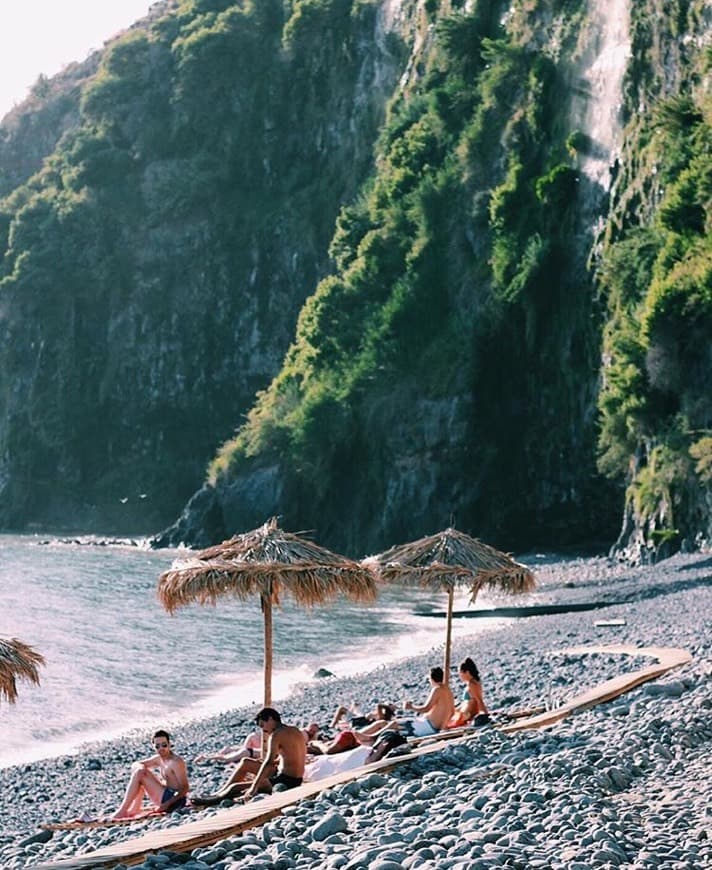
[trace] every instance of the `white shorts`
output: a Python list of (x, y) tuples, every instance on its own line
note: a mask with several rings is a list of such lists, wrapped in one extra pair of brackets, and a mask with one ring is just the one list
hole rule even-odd
[(436, 734), (438, 731), (426, 717), (415, 717), (407, 719), (399, 719), (398, 724), (401, 731), (408, 737), (424, 737)]

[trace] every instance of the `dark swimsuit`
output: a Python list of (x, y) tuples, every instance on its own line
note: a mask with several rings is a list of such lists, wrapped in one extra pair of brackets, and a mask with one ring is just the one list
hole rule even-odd
[[(472, 725), (476, 727), (480, 727), (487, 724), (492, 720), (488, 713), (480, 713), (475, 715), (471, 722)], [(472, 700), (469, 689), (465, 688), (463, 695), (463, 701), (468, 701)]]
[(273, 785), (273, 790), (280, 791), (284, 791), (292, 789), (302, 785), (303, 779), (298, 777), (294, 777), (283, 773), (279, 773), (270, 777), (269, 781)]
[[(177, 790), (167, 787), (163, 791), (161, 802), (163, 804), (178, 794)], [(168, 812), (173, 812), (186, 806), (186, 796), (184, 796), (174, 804)]]

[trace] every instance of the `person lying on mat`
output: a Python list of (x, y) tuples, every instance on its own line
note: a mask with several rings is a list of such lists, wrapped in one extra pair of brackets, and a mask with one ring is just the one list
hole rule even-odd
[(194, 758), (195, 762), (215, 761), (223, 764), (236, 763), (245, 758), (259, 759), (261, 757), (262, 745), (262, 735), (259, 730), (255, 730), (247, 735), (242, 744), (226, 747), (214, 753), (201, 753)]
[(375, 705), (373, 709), (364, 714), (361, 713), (357, 705), (352, 704), (350, 708), (343, 706), (338, 707), (330, 724), (331, 728), (340, 727), (343, 719), (346, 717), (346, 723), (350, 728), (359, 729), (366, 727), (374, 722), (383, 720), (389, 721), (395, 717), (395, 708), (390, 704), (384, 703), (380, 703)]
[(389, 725), (390, 719), (379, 719), (359, 729), (349, 728), (340, 731), (335, 738), (329, 741), (313, 741), (308, 743), (308, 752), (309, 756), (333, 755), (342, 753), (353, 749), (361, 745), (370, 745), (378, 734)]
[(465, 686), (461, 702), (448, 722), (446, 727), (453, 728), (471, 724), (477, 726), (484, 725), (491, 721), (483, 696), (482, 687), (478, 670), (473, 660), (468, 657), (459, 665), (459, 676)]
[(268, 737), (267, 753), (263, 761), (247, 758), (241, 760), (224, 786), (214, 794), (202, 797), (193, 795), (192, 803), (196, 805), (212, 805), (225, 799), (242, 796), (246, 802), (259, 793), (270, 793), (295, 788), (302, 784), (306, 759), (306, 743), (303, 731), (297, 727), (284, 724), (278, 711), (265, 706), (256, 716), (256, 723)]
[(406, 740), (401, 733), (393, 729), (385, 729), (372, 745), (363, 745), (335, 755), (324, 755), (308, 760), (305, 771), (305, 781), (310, 782), (318, 781), (334, 774), (350, 770), (379, 761), (390, 752), (406, 744)]
[(430, 692), (427, 699), (422, 705), (418, 705), (409, 700), (405, 702), (404, 709), (420, 714), (415, 717), (399, 718), (395, 721), (400, 731), (407, 737), (425, 737), (436, 733), (444, 727), (454, 712), (454, 700), (451, 690), (444, 682), (443, 668), (435, 666), (431, 669), (429, 674)]
[[(248, 734), (242, 744), (226, 747), (214, 753), (202, 753), (196, 756), (194, 760), (197, 763), (208, 761), (215, 761), (222, 764), (236, 763), (245, 758), (260, 759), (262, 754), (262, 733), (259, 729)], [(308, 745), (319, 737), (320, 730), (317, 723), (310, 723), (307, 727), (301, 730)]]
[(134, 763), (131, 768), (132, 773), (122, 803), (111, 818), (116, 819), (130, 818), (142, 814), (144, 795), (156, 807), (158, 812), (171, 812), (185, 806), (189, 785), (185, 761), (172, 751), (170, 735), (164, 730), (160, 729), (154, 733), (152, 741), (156, 754), (150, 757)]

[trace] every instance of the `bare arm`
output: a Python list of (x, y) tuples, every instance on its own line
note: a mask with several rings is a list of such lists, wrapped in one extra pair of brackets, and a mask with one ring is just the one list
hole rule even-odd
[(160, 805), (159, 809), (163, 812), (167, 812), (171, 810), (173, 806), (186, 796), (189, 790), (189, 784), (186, 766), (182, 759), (177, 757), (172, 760), (171, 767), (172, 776), (171, 781), (175, 784), (177, 791), (175, 795)]
[(132, 764), (132, 770), (141, 767), (149, 770), (160, 769), (161, 763), (161, 759), (159, 755), (156, 755), (149, 758), (138, 760)]
[(424, 705), (417, 705), (411, 702), (406, 703), (407, 708), (418, 713), (425, 713), (431, 710), (435, 703), (436, 688), (433, 688), (430, 693)]
[(264, 758), (252, 784), (249, 789), (245, 792), (244, 799), (249, 800), (260, 790), (275, 768), (279, 754), (279, 741), (273, 732), (269, 738), (266, 757)]

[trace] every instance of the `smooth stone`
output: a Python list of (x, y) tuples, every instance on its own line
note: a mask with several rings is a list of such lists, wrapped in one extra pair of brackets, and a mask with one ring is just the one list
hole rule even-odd
[(314, 840), (321, 841), (334, 834), (347, 832), (348, 826), (346, 821), (340, 814), (331, 812), (313, 826), (308, 832)]
[(47, 830), (42, 830), (21, 841), (17, 846), (22, 847), (28, 846), (31, 844), (43, 844), (49, 842), (53, 836), (53, 831)]

